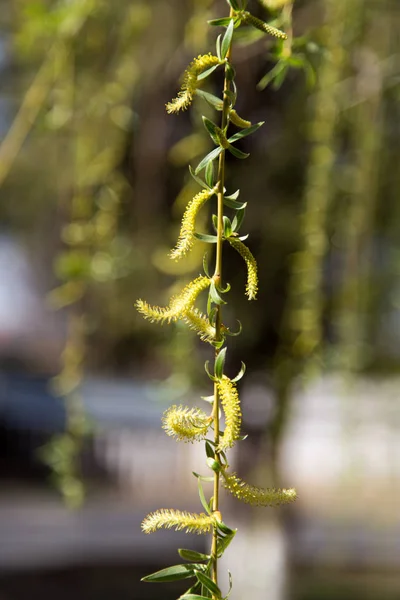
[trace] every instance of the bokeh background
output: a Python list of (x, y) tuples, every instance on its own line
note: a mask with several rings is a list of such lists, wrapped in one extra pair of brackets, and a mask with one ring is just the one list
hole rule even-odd
[[(206, 20), (227, 14), (223, 0), (0, 0), (0, 24), (0, 478), (0, 599), (83, 600), (177, 598), (183, 586), (139, 583), (142, 575), (178, 561), (177, 547), (207, 548), (207, 539), (163, 531), (148, 537), (140, 532), (141, 518), (161, 506), (198, 511), (197, 484), (190, 471), (205, 471), (202, 445), (179, 445), (162, 433), (159, 418), (169, 405), (196, 401), (211, 391), (202, 366), (209, 353), (193, 334), (178, 326), (160, 328), (143, 321), (132, 306), (139, 296), (162, 306), (173, 292), (200, 272), (205, 246), (200, 241), (189, 258), (178, 264), (167, 259), (167, 252), (174, 244), (185, 204), (199, 190), (187, 172), (211, 147), (200, 117), (213, 112), (196, 101), (191, 112), (167, 117), (164, 104), (175, 96), (180, 75), (194, 56), (213, 48), (216, 35)], [(238, 112), (253, 122), (265, 119), (266, 125), (240, 147), (252, 152), (249, 161), (227, 161), (229, 190), (241, 189), (241, 198), (248, 202), (245, 226), (261, 275), (259, 302), (248, 304), (244, 295), (245, 275), (239, 258), (225, 252), (225, 279), (233, 285), (225, 317), (232, 326), (240, 317), (244, 333), (230, 342), (228, 370), (235, 372), (243, 359), (249, 369), (240, 386), (247, 440), (230, 456), (231, 465), (253, 484), (295, 486), (300, 497), (292, 507), (254, 510), (223, 497), (224, 520), (239, 531), (220, 568), (233, 571), (233, 600), (392, 600), (400, 598), (400, 406), (400, 166), (400, 5), (398, 0), (296, 0), (293, 7), (293, 43), (291, 61), (281, 61), (274, 41), (255, 32), (238, 35), (233, 57), (239, 90)], [(291, 3), (279, 0), (251, 1), (254, 14), (270, 20), (290, 17)], [(217, 94), (221, 83), (217, 75), (206, 89)], [(199, 229), (207, 231), (207, 209), (199, 218)]]

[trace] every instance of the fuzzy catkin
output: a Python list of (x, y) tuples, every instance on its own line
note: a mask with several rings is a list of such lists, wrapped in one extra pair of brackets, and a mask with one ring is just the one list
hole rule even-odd
[(217, 380), (216, 384), (225, 416), (225, 428), (224, 433), (219, 442), (218, 451), (223, 451), (233, 446), (240, 436), (241, 420), (241, 415), (240, 402), (236, 384), (224, 375), (221, 379)]
[(295, 489), (291, 488), (290, 489), (260, 488), (246, 483), (237, 476), (236, 473), (231, 474), (223, 473), (222, 482), (225, 488), (237, 499), (249, 504), (257, 506), (277, 506), (283, 504), (287, 504), (294, 501), (297, 496)]
[(227, 239), (232, 246), (242, 257), (246, 264), (247, 268), (247, 275), (246, 294), (249, 300), (255, 300), (257, 295), (258, 287), (258, 272), (257, 263), (255, 258), (247, 246), (242, 242), (238, 239), (234, 237), (231, 237)]
[(247, 11), (241, 11), (241, 15), (242, 19), (246, 24), (251, 25), (256, 28), (270, 35), (279, 39), (287, 39), (287, 35), (280, 30), (259, 19)]
[(195, 239), (194, 235), (195, 231), (195, 221), (198, 213), (201, 208), (214, 193), (213, 190), (204, 189), (193, 197), (193, 199), (189, 202), (183, 215), (181, 227), (176, 247), (169, 253), (170, 259), (177, 260), (183, 257), (192, 249)]
[(172, 297), (168, 306), (166, 307), (151, 306), (147, 302), (140, 299), (135, 303), (137, 309), (144, 317), (152, 322), (169, 322), (178, 320), (180, 318), (184, 318), (185, 314), (192, 309), (198, 295), (210, 285), (211, 281), (208, 277), (200, 276), (187, 285), (183, 289), (178, 295)]
[(216, 337), (216, 331), (215, 327), (211, 324), (208, 318), (201, 313), (198, 309), (194, 308), (194, 309), (188, 311), (183, 315), (182, 320), (187, 324), (189, 328), (195, 331), (199, 336), (202, 341), (211, 343), (215, 341)]
[(199, 85), (198, 76), (200, 75), (208, 69), (221, 63), (218, 57), (209, 53), (205, 55), (200, 55), (191, 62), (184, 74), (181, 89), (176, 98), (166, 104), (166, 109), (169, 114), (178, 112), (182, 110), (186, 110), (192, 102), (196, 91)]
[(164, 528), (170, 529), (173, 528), (177, 531), (184, 530), (188, 533), (193, 533), (202, 534), (210, 532), (216, 522), (215, 518), (202, 513), (199, 514), (171, 509), (160, 509), (146, 516), (142, 523), (142, 528), (143, 532), (149, 534), (159, 529)]
[(162, 420), (162, 427), (169, 437), (174, 437), (177, 441), (193, 442), (204, 439), (211, 424), (211, 418), (205, 412), (200, 409), (174, 405), (165, 410)]

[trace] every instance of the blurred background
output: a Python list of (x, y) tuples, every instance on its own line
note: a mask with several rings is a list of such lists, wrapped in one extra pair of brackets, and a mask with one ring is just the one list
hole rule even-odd
[[(0, 482), (0, 600), (66, 599), (73, 595), (78, 600), (177, 598), (186, 588), (178, 584), (140, 584), (141, 576), (179, 561), (177, 547), (207, 550), (208, 540), (167, 531), (148, 536), (140, 532), (140, 520), (153, 509), (167, 507), (198, 511), (197, 483), (191, 471), (205, 472), (203, 445), (178, 445), (159, 428), (162, 412), (171, 404), (196, 402), (211, 389), (202, 367), (210, 352), (194, 335), (178, 325), (161, 328), (143, 321), (132, 306), (138, 297), (160, 305), (201, 270), (203, 253), (210, 248), (199, 242), (186, 260), (177, 264), (166, 257), (176, 238), (183, 208), (199, 189), (187, 172), (211, 147), (200, 117), (213, 111), (196, 101), (191, 112), (167, 117), (164, 104), (177, 94), (179, 77), (193, 57), (213, 49), (217, 31), (207, 26), (207, 19), (227, 14), (223, 0), (0, 0)], [(259, 302), (249, 305), (244, 295), (245, 273), (239, 258), (225, 252), (225, 279), (233, 285), (224, 319), (234, 328), (238, 317), (244, 326), (242, 336), (230, 340), (228, 372), (236, 373), (242, 359), (249, 369), (240, 386), (246, 440), (230, 455), (230, 464), (251, 484), (297, 487), (299, 498), (292, 507), (253, 510), (223, 496), (224, 520), (239, 531), (220, 568), (233, 571), (233, 600), (390, 600), (400, 598), (400, 415), (398, 393), (400, 382), (400, 49), (400, 3), (396, 0), (273, 0), (252, 0), (248, 6), (258, 16), (284, 26), (290, 35), (285, 47), (256, 31), (239, 31), (233, 57), (237, 72), (239, 114), (253, 122), (266, 120), (265, 126), (240, 147), (252, 153), (248, 161), (227, 160), (228, 190), (241, 189), (241, 200), (249, 202), (244, 229), (261, 271)], [(198, 228), (207, 232), (209, 215), (205, 209), (199, 217)], [(217, 95), (222, 83), (218, 75), (205, 88)]]

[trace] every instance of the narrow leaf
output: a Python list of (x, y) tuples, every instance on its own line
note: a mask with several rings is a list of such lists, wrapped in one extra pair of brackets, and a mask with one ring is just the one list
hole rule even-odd
[(224, 349), (220, 351), (217, 357), (215, 362), (214, 373), (216, 378), (221, 379), (223, 375), (227, 349), (228, 348), (224, 348)]
[(194, 235), (196, 238), (197, 239), (203, 242), (208, 243), (217, 243), (217, 236), (216, 236), (205, 234), (195, 232)]
[(234, 233), (238, 232), (242, 224), (245, 214), (245, 210), (244, 208), (238, 210), (232, 222), (232, 229)]
[[(195, 575), (192, 565), (181, 564), (183, 565), (177, 565), (166, 568), (145, 577), (141, 579), (141, 581), (152, 582), (165, 582), (172, 581), (194, 577)], [(197, 577), (197, 570), (196, 575)]]
[(228, 26), (232, 19), (228, 17), (224, 17), (226, 18), (221, 18), (209, 20), (208, 19), (207, 23), (212, 26)]
[(223, 149), (219, 147), (213, 150), (204, 157), (197, 167), (195, 171), (196, 176), (201, 170), (205, 168), (210, 161), (212, 161), (217, 158), (222, 151)]
[(220, 65), (218, 64), (211, 67), (197, 76), (197, 80), (199, 81), (204, 79), (206, 78), (216, 70)]
[(250, 154), (249, 153), (245, 153), (230, 145), (228, 148), (229, 152), (237, 158), (241, 159), (245, 159), (249, 157)]
[(210, 93), (203, 90), (197, 89), (196, 94), (204, 99), (210, 106), (219, 111), (223, 110), (223, 102), (221, 99), (214, 95)]
[(232, 224), (230, 220), (227, 216), (223, 216), (224, 236), (225, 237), (227, 238), (231, 236), (232, 232)]
[(200, 553), (196, 551), (185, 549), (178, 549), (178, 552), (182, 559), (194, 562), (204, 561), (209, 560), (210, 556), (205, 554)]
[(206, 500), (200, 477), (199, 479), (198, 477), (198, 491), (201, 503), (205, 511), (210, 515), (211, 515), (211, 511), (209, 506)]
[(225, 59), (226, 57), (231, 44), (232, 40), (234, 25), (233, 20), (231, 20), (228, 26), (223, 39), (222, 42), (221, 49), (221, 53), (222, 59)]
[(221, 44), (222, 34), (219, 34), (216, 41), (216, 53), (219, 59), (221, 60)]
[(197, 578), (202, 584), (204, 586), (217, 598), (221, 598), (222, 596), (221, 592), (219, 588), (212, 580), (212, 579), (203, 573), (195, 571), (197, 572), (195, 573)]
[(206, 167), (205, 173), (205, 177), (207, 184), (211, 187), (213, 186), (214, 172), (214, 167), (213, 162), (209, 162)]
[(231, 380), (233, 381), (231, 382), (236, 382), (240, 380), (243, 376), (244, 375), (246, 370), (246, 366), (244, 362), (242, 361), (241, 365), (242, 365), (240, 370), (237, 376)]
[(238, 132), (229, 138), (227, 142), (232, 143), (249, 135), (250, 135), (259, 129), (259, 128), (266, 122), (262, 121)]
[(239, 210), (244, 209), (247, 205), (247, 203), (245, 202), (238, 202), (228, 197), (225, 197), (224, 200), (224, 204), (230, 208), (234, 209), (235, 210)]
[(191, 166), (189, 166), (189, 170), (192, 177), (199, 185), (203, 188), (209, 189), (209, 186), (200, 178), (196, 175)]

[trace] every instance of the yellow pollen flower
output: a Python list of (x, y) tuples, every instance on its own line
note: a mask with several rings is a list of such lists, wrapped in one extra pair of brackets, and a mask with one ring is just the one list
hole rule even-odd
[(271, 488), (263, 489), (246, 483), (237, 476), (236, 473), (230, 474), (223, 472), (222, 482), (225, 488), (237, 499), (249, 504), (257, 506), (277, 506), (283, 504), (287, 504), (296, 500), (297, 496), (296, 490), (292, 488), (288, 489), (277, 489)]
[(240, 402), (237, 390), (236, 384), (225, 375), (216, 382), (218, 391), (225, 416), (225, 428), (224, 433), (219, 443), (218, 451), (223, 451), (233, 446), (236, 440), (240, 438), (241, 416)]
[(178, 112), (181, 110), (185, 110), (189, 107), (193, 100), (196, 90), (199, 86), (198, 76), (205, 72), (208, 69), (221, 63), (220, 59), (210, 53), (205, 55), (200, 55), (191, 62), (184, 74), (181, 89), (177, 97), (170, 102), (166, 104), (166, 109), (169, 114)]
[(168, 306), (164, 307), (152, 306), (140, 299), (136, 301), (135, 305), (137, 309), (144, 317), (152, 322), (162, 322), (167, 321), (168, 323), (184, 317), (186, 313), (192, 309), (198, 295), (210, 285), (211, 281), (208, 277), (200, 276), (191, 282), (176, 296), (172, 297)]
[(161, 509), (147, 515), (142, 524), (142, 530), (148, 534), (162, 528), (175, 528), (176, 531), (185, 530), (189, 533), (193, 532), (201, 534), (210, 532), (216, 522), (215, 518), (204, 513), (199, 514), (171, 509)]
[(238, 239), (234, 237), (229, 237), (228, 240), (235, 250), (241, 255), (245, 262), (247, 267), (247, 277), (246, 294), (249, 300), (255, 300), (256, 298), (258, 287), (258, 282), (257, 263), (255, 258), (247, 246)]
[(194, 235), (195, 231), (195, 222), (198, 212), (208, 199), (214, 194), (214, 190), (210, 190), (204, 189), (193, 197), (187, 206), (183, 216), (179, 237), (175, 248), (169, 254), (170, 258), (176, 260), (182, 258), (192, 249), (195, 239)]
[(169, 436), (174, 437), (179, 441), (192, 442), (196, 440), (198, 441), (204, 439), (211, 424), (212, 418), (208, 416), (205, 412), (200, 409), (174, 405), (167, 409), (163, 416), (162, 423), (162, 427)]

